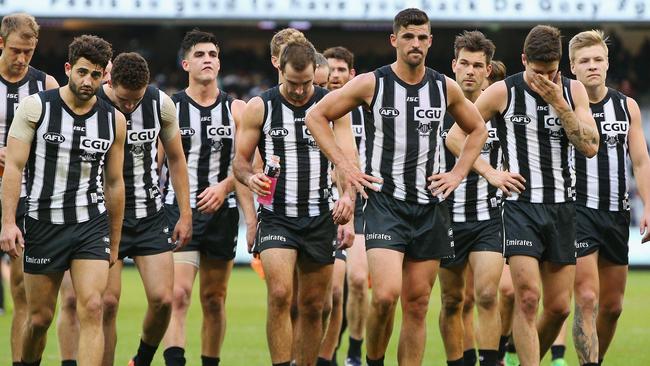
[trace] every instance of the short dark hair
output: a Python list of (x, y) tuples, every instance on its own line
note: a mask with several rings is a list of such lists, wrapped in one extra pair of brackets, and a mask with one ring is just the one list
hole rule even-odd
[(207, 32), (202, 31), (195, 27), (194, 29), (186, 33), (181, 43), (181, 50), (184, 58), (190, 50), (197, 44), (202, 43), (210, 43), (214, 44), (218, 53), (220, 49), (218, 45), (216, 37), (213, 33)]
[(426, 13), (420, 9), (414, 8), (408, 8), (399, 12), (395, 17), (393, 23), (393, 33), (397, 34), (400, 28), (405, 28), (411, 25), (420, 25), (427, 24), (430, 28), (430, 22), (428, 17)]
[(492, 84), (498, 81), (505, 79), (507, 73), (505, 64), (501, 61), (497, 60), (491, 60), (492, 70), (488, 78), (489, 84)]
[(140, 54), (133, 52), (121, 53), (113, 60), (113, 66), (110, 73), (111, 75), (111, 83), (115, 86), (119, 85), (130, 90), (138, 90), (148, 85), (150, 77), (148, 65), (145, 59)]
[(303, 71), (311, 64), (314, 69), (316, 68), (316, 51), (313, 45), (309, 41), (305, 40), (303, 41), (296, 41), (286, 44), (282, 49), (280, 55), (280, 70), (284, 71), (287, 64), (290, 63), (295, 71)]
[(329, 65), (326, 58), (325, 58), (323, 54), (319, 53), (316, 53), (315, 59), (316, 61), (316, 66), (317, 68), (321, 67), (325, 67), (329, 69)]
[(558, 28), (546, 25), (536, 25), (528, 34), (524, 43), (524, 53), (528, 62), (542, 62), (547, 63), (561, 60), (562, 52), (561, 34)]
[(69, 46), (68, 61), (72, 66), (81, 58), (85, 58), (94, 64), (106, 68), (107, 65), (112, 56), (112, 47), (110, 43), (99, 37), (92, 35), (83, 35), (75, 38)]
[(345, 62), (350, 70), (354, 68), (354, 57), (353, 53), (344, 47), (338, 46), (336, 47), (332, 47), (327, 49), (323, 52), (323, 56), (327, 59), (334, 58), (332, 59), (342, 60)]
[(476, 31), (466, 31), (456, 36), (454, 46), (455, 58), (458, 58), (459, 54), (462, 49), (465, 49), (470, 52), (483, 52), (486, 57), (486, 65), (490, 63), (494, 55), (496, 47), (493, 42), (489, 38), (488, 40), (482, 32), (474, 30)]

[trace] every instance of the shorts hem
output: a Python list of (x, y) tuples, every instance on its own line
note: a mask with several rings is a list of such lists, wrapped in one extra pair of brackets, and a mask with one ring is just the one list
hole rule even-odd
[(123, 255), (124, 256), (118, 254), (118, 259), (122, 260), (127, 257), (131, 258), (145, 256), (149, 256), (163, 253), (167, 252), (171, 252), (175, 249), (171, 248), (166, 249), (146, 250), (133, 254), (134, 253), (130, 253)]

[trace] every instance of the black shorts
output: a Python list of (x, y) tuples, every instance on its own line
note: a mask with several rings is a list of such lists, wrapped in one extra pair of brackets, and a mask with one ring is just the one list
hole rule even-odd
[(610, 211), (593, 209), (581, 206), (576, 206), (576, 249), (578, 257), (584, 257), (596, 251), (599, 251), (599, 257), (603, 257), (614, 264), (623, 265), (628, 265), (629, 261), (628, 255), (629, 249), (628, 243), (629, 237), (630, 211)]
[(138, 219), (136, 218), (125, 218), (123, 224), (119, 252), (119, 260), (128, 257), (132, 257), (152, 255), (174, 250), (176, 245), (171, 241), (171, 229), (163, 208), (155, 214), (151, 216)]
[(442, 258), (441, 263), (441, 267), (448, 268), (465, 264), (468, 260), (470, 252), (474, 252), (485, 251), (503, 253), (502, 225), (501, 218), (495, 218), (490, 220), (466, 222), (452, 222), (454, 255), (449, 257)]
[(335, 252), (335, 259), (337, 259), (345, 261), (347, 260), (347, 253), (345, 249), (337, 249)]
[(34, 274), (60, 273), (69, 269), (72, 261), (81, 259), (100, 260), (108, 261), (110, 257), (110, 250), (108, 218), (105, 212), (85, 222), (74, 224), (54, 224), (34, 219), (26, 215), (25, 220), (25, 235), (24, 272)]
[(505, 251), (506, 258), (516, 255), (521, 255), (534, 257), (541, 261), (546, 261), (558, 264), (576, 264), (575, 239), (576, 235), (575, 226), (576, 214), (574, 202), (550, 204), (521, 202), (506, 200), (503, 206), (503, 216)]
[(418, 204), (395, 199), (383, 193), (369, 192), (369, 196), (364, 210), (366, 250), (377, 248), (386, 248), (405, 253), (406, 258), (418, 260), (438, 259), (448, 256), (453, 255), (451, 223), (447, 204), (443, 203), (433, 204)]
[[(192, 217), (193, 229), (191, 242), (179, 251), (197, 251), (209, 258), (214, 259), (231, 260), (235, 258), (239, 227), (239, 213), (236, 207), (231, 208), (223, 206), (213, 214), (204, 214), (195, 209), (192, 210)], [(167, 216), (170, 228), (175, 227), (180, 215), (178, 205), (174, 204), (172, 205), (165, 205), (165, 212)]]
[(261, 208), (258, 216), (258, 229), (253, 252), (260, 253), (269, 248), (284, 248), (296, 250), (298, 254), (298, 258), (321, 264), (334, 264), (337, 227), (334, 223), (330, 211), (315, 217), (289, 217), (277, 214)]
[(355, 203), (354, 224), (354, 228), (355, 234), (360, 235), (364, 235), (364, 229), (365, 223), (363, 213), (364, 208), (366, 201), (361, 195), (357, 195), (357, 198)]

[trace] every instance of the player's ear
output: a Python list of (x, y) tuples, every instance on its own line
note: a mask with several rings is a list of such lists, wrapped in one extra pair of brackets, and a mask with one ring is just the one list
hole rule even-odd
[(188, 72), (189, 70), (189, 62), (187, 60), (183, 59), (182, 61), (181, 59), (181, 65), (184, 71)]
[(353, 69), (350, 69), (350, 74), (351, 78), (354, 78), (356, 75), (356, 71), (353, 67)]
[(72, 66), (69, 62), (66, 62), (64, 66), (65, 74), (69, 77), (71, 72)]

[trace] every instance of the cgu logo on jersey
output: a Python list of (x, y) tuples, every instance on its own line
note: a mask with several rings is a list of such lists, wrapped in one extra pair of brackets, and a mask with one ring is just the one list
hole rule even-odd
[(278, 139), (286, 137), (289, 133), (289, 132), (286, 128), (280, 127), (276, 127), (271, 129), (268, 133), (270, 137), (274, 139)]
[(499, 140), (498, 140), (496, 128), (488, 128), (488, 137), (481, 151), (482, 154), (489, 153), (493, 148), (498, 148)]
[(80, 146), (87, 151), (92, 152), (97, 152), (102, 153), (107, 152), (111, 145), (111, 141), (103, 139), (95, 139), (84, 136), (82, 136), (80, 142)]
[(353, 135), (356, 137), (363, 137), (364, 135), (364, 126), (362, 125), (353, 125), (352, 127), (353, 131)]
[(433, 124), (432, 122), (441, 120), (443, 114), (441, 108), (425, 108), (416, 107), (414, 110), (414, 116), (418, 121), (418, 125), (417, 129), (421, 137), (429, 136), (431, 131), (433, 128)]
[(382, 117), (389, 118), (394, 118), (398, 116), (399, 116), (399, 112), (397, 109), (390, 107), (383, 107), (379, 109), (379, 113)]
[(560, 119), (558, 116), (550, 115), (545, 115), (544, 118), (544, 127), (549, 130), (549, 134), (552, 139), (561, 139), (564, 135), (564, 130)]
[(207, 130), (207, 136), (212, 139), (217, 138), (232, 138), (233, 133), (232, 131), (232, 127), (230, 126), (209, 126)]
[(128, 131), (127, 140), (127, 144), (140, 144), (148, 142), (152, 142), (156, 140), (156, 129), (144, 129), (142, 130), (132, 130)]
[(312, 136), (311, 133), (307, 127), (308, 126), (302, 125), (301, 127), (303, 135), (303, 139), (304, 139), (306, 144), (310, 146), (310, 148), (315, 149), (319, 149), (318, 145), (315, 140)]
[(531, 118), (525, 115), (521, 115), (520, 114), (516, 115), (513, 115), (509, 117), (509, 121), (514, 124), (517, 125), (525, 125), (530, 123), (531, 122)]
[(190, 137), (194, 135), (195, 134), (195, 130), (193, 128), (189, 127), (181, 127), (180, 129), (180, 133), (181, 137)]
[(43, 138), (46, 142), (56, 144), (60, 144), (65, 141), (65, 137), (59, 133), (55, 132), (48, 132), (43, 135)]
[(600, 126), (601, 124), (601, 131), (605, 134), (612, 134), (627, 133), (629, 126), (626, 121), (601, 121)]

